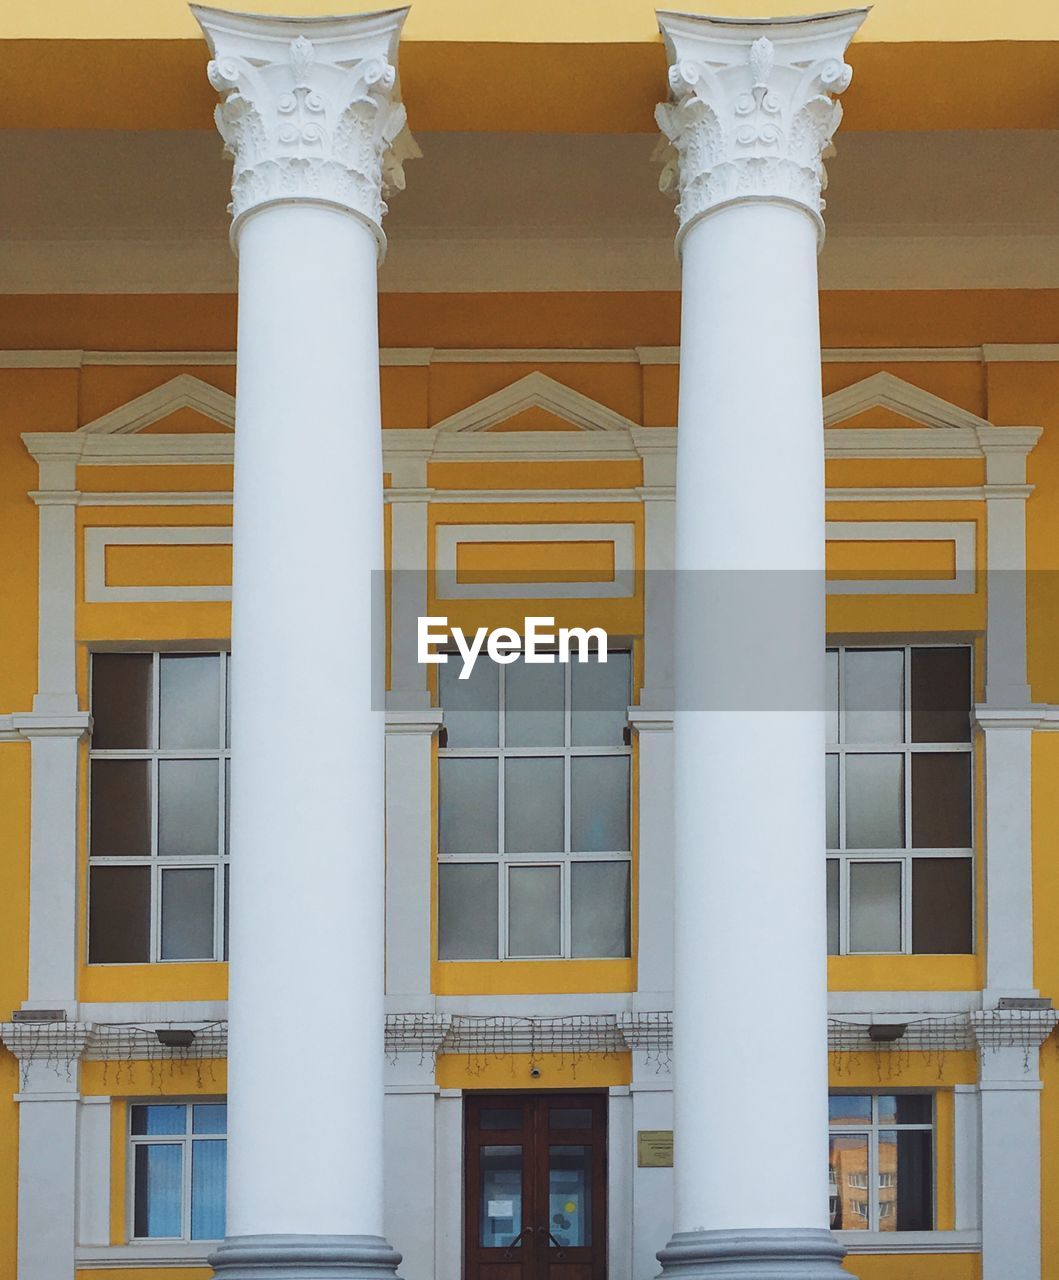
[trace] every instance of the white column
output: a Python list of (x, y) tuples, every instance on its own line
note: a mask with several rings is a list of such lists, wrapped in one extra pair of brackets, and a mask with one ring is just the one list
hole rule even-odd
[(844, 1251), (827, 1229), (827, 1084), (824, 832), (824, 472), (817, 263), (822, 226), (823, 157), (841, 116), (834, 98), (851, 80), (842, 54), (865, 14), (861, 10), (814, 18), (753, 22), (659, 14), (670, 64), (670, 99), (656, 114), (671, 145), (662, 185), (678, 190), (683, 288), (675, 562), (677, 567), (675, 758), (675, 1234), (660, 1256), (664, 1274), (838, 1278)]
[(386, 186), (399, 186), (405, 112), (397, 100), (394, 60), (405, 10), (336, 19), (265, 18), (194, 9), (213, 52), (208, 78), (223, 98), (216, 121), (234, 160), (232, 237), (240, 258), (235, 479), (234, 483), (232, 877), (229, 1081), (228, 1238), (211, 1260), (216, 1272), (234, 1279), (282, 1274), (373, 1277), (392, 1274), (401, 1257), (383, 1239), (383, 981), (384, 729), (380, 656), (372, 633), (381, 634), (383, 535), (376, 276)]

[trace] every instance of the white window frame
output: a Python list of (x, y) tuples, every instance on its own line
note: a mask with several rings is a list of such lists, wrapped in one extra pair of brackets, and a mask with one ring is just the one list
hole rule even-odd
[[(89, 771), (94, 760), (148, 760), (151, 853), (141, 856), (96, 856), (91, 851), (91, 785), (88, 789), (88, 866), (150, 867), (149, 942), (148, 960), (141, 962), (102, 962), (89, 960), (89, 929), (85, 931), (85, 962), (95, 966), (134, 963), (187, 964), (225, 962), (226, 869), (230, 862), (227, 823), (230, 770), (230, 649), (213, 647), (206, 649), (169, 649), (147, 650), (131, 648), (100, 649), (91, 654), (142, 655), (146, 652), (152, 657), (151, 698), (148, 732), (150, 747), (139, 749), (124, 748), (98, 749), (89, 745)], [(158, 776), (160, 760), (217, 760), (218, 773), (217, 855), (211, 857), (158, 854)], [(218, 747), (165, 750), (158, 746), (160, 718), (160, 667), (162, 657), (191, 655), (220, 657), (220, 674)], [(214, 869), (213, 956), (189, 959), (163, 958), (161, 952), (162, 871), (169, 868)], [(89, 874), (88, 911), (92, 910)]]
[[(866, 1228), (851, 1228), (844, 1226), (839, 1229), (843, 1235), (848, 1232), (854, 1237), (882, 1231), (879, 1194), (879, 1132), (908, 1131), (930, 1131), (932, 1136), (931, 1145), (931, 1226), (925, 1230), (936, 1231), (937, 1211), (937, 1165), (938, 1159), (936, 1126), (937, 1116), (936, 1091), (915, 1089), (866, 1090), (853, 1088), (829, 1090), (829, 1097), (854, 1096), (871, 1098), (871, 1122), (855, 1125), (829, 1124), (829, 1137), (868, 1136), (868, 1159), (866, 1196), (869, 1208), (869, 1216)], [(886, 1123), (879, 1120), (879, 1097), (903, 1095), (929, 1096), (931, 1103), (931, 1118), (929, 1122), (917, 1123)], [(906, 1233), (885, 1231), (887, 1239), (892, 1235), (897, 1238)]]
[[(126, 1109), (127, 1168), (126, 1183), (126, 1237), (131, 1244), (181, 1243), (198, 1246), (214, 1243), (210, 1238), (191, 1239), (192, 1196), (192, 1141), (224, 1140), (227, 1160), (227, 1123), (224, 1134), (193, 1133), (193, 1107), (197, 1105), (227, 1105), (227, 1096), (198, 1096), (191, 1098), (160, 1096), (129, 1099)], [(181, 1167), (181, 1215), (182, 1233), (178, 1236), (135, 1236), (136, 1187), (135, 1168), (136, 1147), (147, 1145), (178, 1145), (182, 1146)], [(185, 1107), (185, 1129), (183, 1134), (133, 1135), (132, 1130), (133, 1113), (135, 1106), (176, 1105)]]
[[(973, 740), (957, 743), (921, 743), (912, 741), (911, 656), (914, 649), (966, 649), (970, 656), (968, 714), (972, 709), (975, 674), (973, 645), (959, 640), (915, 643), (879, 641), (853, 644), (827, 643), (827, 651), (838, 653), (838, 708), (839, 742), (826, 742), (825, 755), (838, 757), (838, 809), (839, 849), (827, 848), (826, 857), (838, 865), (839, 945), (835, 955), (915, 954), (912, 949), (912, 875), (914, 858), (949, 858), (969, 860), (972, 889), (971, 953), (977, 951), (975, 899), (976, 871), (974, 846), (976, 787)], [(925, 753), (964, 754), (971, 756), (970, 803), (969, 823), (972, 841), (968, 848), (912, 848), (912, 756)], [(903, 756), (903, 801), (904, 847), (891, 849), (846, 850), (845, 759), (854, 754)], [(902, 651), (904, 656), (903, 705), (903, 742), (845, 743), (845, 653), (866, 650)], [(850, 864), (872, 862), (901, 863), (901, 949), (883, 952), (850, 950)]]
[[(633, 777), (632, 779), (632, 746), (571, 746), (573, 660), (561, 664), (564, 674), (564, 740), (563, 745), (534, 747), (505, 747), (505, 700), (507, 665), (498, 663), (498, 747), (438, 747), (438, 758), (497, 759), (498, 821), (497, 854), (442, 854), (438, 849), (438, 866), (461, 864), (495, 865), (498, 870), (498, 946), (496, 958), (446, 961), (450, 963), (494, 963), (512, 960), (519, 961), (577, 959), (627, 959), (631, 957), (632, 845)], [(504, 761), (517, 758), (563, 759), (564, 851), (553, 853), (506, 853), (505, 848)], [(628, 823), (630, 850), (571, 852), (571, 761), (578, 757), (617, 756), (629, 759), (629, 805)], [(573, 864), (589, 862), (623, 862), (629, 865), (630, 922), (628, 953), (623, 957), (589, 957), (572, 955), (571, 884)], [(509, 868), (514, 867), (558, 867), (560, 871), (560, 950), (554, 954), (531, 956), (510, 954), (508, 906)], [(633, 659), (631, 647), (610, 649), (609, 653), (629, 654), (631, 686)], [(438, 788), (439, 816), (441, 799)]]

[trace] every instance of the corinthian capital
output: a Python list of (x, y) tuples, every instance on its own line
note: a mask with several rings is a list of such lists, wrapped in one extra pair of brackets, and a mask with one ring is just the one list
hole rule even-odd
[(661, 190), (678, 197), (679, 242), (692, 223), (708, 213), (741, 200), (778, 201), (802, 206), (817, 222), (822, 240), (826, 157), (833, 152), (832, 139), (843, 114), (835, 97), (849, 85), (853, 73), (842, 56), (867, 12), (866, 8), (806, 18), (766, 20), (740, 20), (658, 11), (658, 18), (669, 60), (669, 101), (656, 107), (656, 119), (663, 134)]
[(384, 249), (382, 225), (387, 194), (404, 188), (403, 161), (421, 155), (407, 128), (396, 68), (397, 47), (407, 8), (336, 18), (282, 18), (233, 13), (192, 5), (192, 9), (213, 54), (206, 73), (223, 100), (214, 111), (217, 127), (234, 162), (232, 189), (233, 238), (242, 219), (253, 210), (274, 202), (315, 201), (346, 209), (369, 223)]

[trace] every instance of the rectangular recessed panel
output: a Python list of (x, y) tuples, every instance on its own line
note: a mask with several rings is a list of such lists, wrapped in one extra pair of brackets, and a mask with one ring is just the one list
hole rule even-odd
[(954, 581), (956, 574), (956, 541), (934, 540), (887, 541), (866, 539), (862, 541), (828, 541), (826, 545), (826, 576), (829, 581)]
[(229, 586), (231, 582), (232, 546), (112, 545), (105, 548), (105, 579), (107, 587), (176, 586)]
[(459, 542), (456, 547), (456, 581), (460, 584), (506, 583), (517, 584), (555, 582), (613, 582), (615, 573), (615, 549), (612, 541), (539, 541), (514, 543), (498, 542)]

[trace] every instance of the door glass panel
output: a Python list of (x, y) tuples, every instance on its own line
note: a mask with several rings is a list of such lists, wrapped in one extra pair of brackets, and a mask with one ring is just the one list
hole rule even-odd
[(904, 776), (902, 756), (894, 754), (848, 754), (846, 760), (846, 849), (896, 849), (904, 847)]
[(868, 1162), (868, 1135), (838, 1134), (830, 1137), (829, 1184), (830, 1225), (832, 1230), (868, 1230), (870, 1225)]
[(904, 654), (902, 650), (848, 650), (845, 655), (844, 690), (845, 716), (845, 741), (851, 743), (877, 742), (898, 743), (903, 741), (904, 667)]
[(579, 1247), (591, 1244), (591, 1148), (587, 1146), (551, 1146), (549, 1150), (549, 1214), (548, 1231), (560, 1247)]
[(557, 662), (547, 663), (527, 663), (521, 658), (507, 668), (505, 678), (505, 746), (513, 747), (563, 746), (565, 737), (565, 667)]
[(508, 1108), (490, 1107), (481, 1109), (479, 1116), (479, 1128), (485, 1131), (522, 1129), (522, 1112), (520, 1108)]
[(136, 1146), (134, 1164), (135, 1193), (134, 1236), (144, 1238), (181, 1237), (182, 1149), (181, 1145), (157, 1143)]
[(553, 1129), (592, 1129), (592, 1110), (588, 1108), (561, 1108), (555, 1107), (550, 1110), (549, 1119), (549, 1126)]
[(480, 1245), (489, 1248), (504, 1248), (511, 1244), (522, 1230), (522, 1146), (482, 1146), (480, 1152)]
[(512, 866), (509, 870), (508, 927), (508, 956), (513, 957), (553, 957), (561, 954), (560, 919), (561, 869), (554, 866)]

